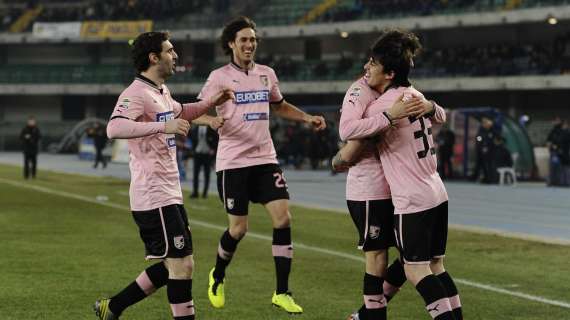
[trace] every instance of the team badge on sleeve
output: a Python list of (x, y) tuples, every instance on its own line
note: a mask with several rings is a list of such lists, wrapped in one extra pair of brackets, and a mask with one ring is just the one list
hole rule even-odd
[(355, 88), (354, 86), (350, 92), (350, 96), (353, 97), (358, 97), (360, 96), (361, 88), (357, 86)]
[(262, 84), (266, 87), (268, 87), (269, 86), (269, 82), (268, 77), (267, 75), (260, 75), (260, 80)]
[(130, 100), (129, 98), (124, 98), (119, 102), (118, 107), (120, 108), (127, 109), (129, 108)]

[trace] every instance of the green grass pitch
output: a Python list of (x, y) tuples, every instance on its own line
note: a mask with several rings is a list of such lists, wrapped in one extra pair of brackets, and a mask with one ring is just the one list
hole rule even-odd
[[(96, 319), (90, 308), (95, 299), (112, 295), (129, 283), (149, 264), (143, 260), (144, 249), (128, 208), (128, 182), (110, 178), (98, 178), (41, 171), (35, 181), (22, 181), (20, 168), (0, 165), (0, 320), (58, 319)], [(271, 255), (271, 222), (262, 207), (255, 205), (250, 210), (250, 234), (241, 242), (227, 275), (225, 309), (217, 310), (210, 307), (207, 297), (207, 275), (214, 262), (219, 238), (226, 225), (226, 215), (218, 198), (213, 196), (206, 200), (189, 200), (186, 193), (185, 203), (189, 216), (194, 242), (196, 266), (194, 276), (193, 293), (198, 319), (289, 319), (294, 317), (272, 307), (270, 301), (274, 286), (274, 267)], [(290, 286), (297, 301), (306, 312), (297, 319), (343, 319), (362, 304), (361, 287), (364, 264), (357, 258), (362, 255), (356, 248), (356, 232), (348, 216), (332, 212), (293, 206), (293, 240), (296, 244)], [(449, 237), (446, 267), (455, 278), (570, 304), (570, 247), (452, 230)], [(570, 319), (570, 309), (474, 287), (465, 283), (458, 283), (466, 319)], [(389, 319), (430, 319), (423, 306), (422, 300), (410, 285), (406, 284), (398, 295), (389, 305)], [(171, 319), (165, 289), (127, 310), (121, 319)], [(109, 200), (99, 203), (95, 199), (103, 194)]]

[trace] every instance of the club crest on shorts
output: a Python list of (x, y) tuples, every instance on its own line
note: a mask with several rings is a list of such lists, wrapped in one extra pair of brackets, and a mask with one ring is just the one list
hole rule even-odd
[(369, 231), (368, 233), (370, 238), (373, 239), (377, 239), (380, 235), (380, 227), (371, 225), (370, 227), (369, 225)]
[(233, 209), (234, 207), (234, 199), (232, 198), (227, 198), (226, 201), (226, 205), (229, 210)]
[(180, 249), (184, 248), (184, 238), (181, 234), (181, 236), (175, 236), (174, 239), (174, 245), (176, 249)]
[(269, 83), (267, 75), (260, 75), (260, 80), (262, 84), (266, 87), (268, 87)]

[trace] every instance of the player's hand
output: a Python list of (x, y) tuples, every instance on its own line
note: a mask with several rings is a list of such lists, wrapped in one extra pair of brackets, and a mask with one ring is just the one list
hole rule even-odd
[(174, 119), (167, 121), (165, 124), (165, 133), (170, 134), (178, 134), (186, 136), (187, 135), (190, 128), (190, 124), (187, 120), (181, 119)]
[(225, 121), (221, 116), (211, 117), (209, 124), (210, 128), (211, 128), (215, 131), (216, 131), (221, 127), (222, 127)]
[(315, 131), (319, 131), (325, 129), (326, 127), (326, 122), (323, 116), (308, 116), (306, 122), (313, 126), (313, 128)]
[(423, 112), (424, 108), (423, 99), (413, 96), (412, 96), (404, 101), (404, 95), (402, 94), (387, 112), (392, 119), (395, 120), (412, 116), (416, 116)]
[(429, 101), (424, 98), (423, 100), (422, 98), (422, 105), (424, 110), (419, 114), (415, 117), (418, 118), (419, 118), (432, 113), (435, 111), (435, 104), (431, 101)]
[(331, 160), (331, 165), (332, 171), (338, 173), (348, 171), (350, 167), (350, 164), (344, 161), (341, 156), (339, 151)]
[(231, 99), (231, 100), (235, 101), (235, 95), (233, 91), (231, 89), (225, 88), (217, 93), (213, 96), (210, 98), (211, 106), (217, 106), (222, 104)]

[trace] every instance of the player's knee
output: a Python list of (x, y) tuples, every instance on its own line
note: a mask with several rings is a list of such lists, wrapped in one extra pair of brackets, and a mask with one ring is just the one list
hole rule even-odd
[(248, 231), (248, 224), (246, 223), (241, 223), (231, 226), (230, 225), (229, 232), (231, 236), (231, 237), (237, 240), (241, 240), (246, 234)]
[(432, 272), (433, 273), (437, 275), (445, 272), (445, 270), (443, 262), (443, 258), (433, 258), (430, 263), (430, 268)]
[(405, 264), (404, 269), (406, 277), (414, 286), (418, 283), (425, 277), (432, 273), (428, 264)]
[(273, 221), (274, 227), (275, 228), (279, 229), (283, 228), (287, 228), (291, 226), (291, 215), (289, 211), (288, 210), (284, 210), (284, 211), (278, 214), (274, 215)]
[(183, 258), (168, 258), (165, 263), (168, 270), (170, 279), (191, 279), (193, 271), (194, 265), (193, 256), (188, 256)]

